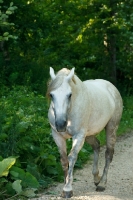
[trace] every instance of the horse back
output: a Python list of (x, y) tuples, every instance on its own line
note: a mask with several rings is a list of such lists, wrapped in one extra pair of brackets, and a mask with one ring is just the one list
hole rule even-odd
[(95, 97), (100, 96), (98, 97), (109, 99), (111, 101), (117, 102), (117, 100), (121, 102), (122, 102), (122, 99), (120, 94), (116, 87), (110, 82), (102, 79), (96, 79), (94, 80), (88, 80), (83, 82), (86, 86), (88, 90), (88, 92), (91, 92), (92, 96), (94, 95)]

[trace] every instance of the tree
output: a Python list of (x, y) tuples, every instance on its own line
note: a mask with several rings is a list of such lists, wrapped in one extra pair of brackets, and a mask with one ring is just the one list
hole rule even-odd
[[(6, 84), (21, 84), (32, 85), (34, 89), (38, 90), (45, 83), (48, 76), (49, 66), (53, 66), (57, 70), (62, 67), (66, 67), (70, 68), (75, 65), (77, 72), (83, 80), (91, 78), (102, 78), (110, 81), (119, 87), (123, 82), (126, 87), (131, 89), (132, 85), (131, 81), (133, 76), (132, 71), (132, 50), (133, 46), (132, 21), (132, 1), (122, 0), (123, 1), (115, 0), (93, 0), (88, 2), (87, 0), (79, 1), (72, 0), (64, 1), (47, 0), (45, 1), (39, 0), (33, 1), (19, 0), (21, 1), (14, 0), (14, 4), (18, 7), (14, 14), (10, 15), (9, 23), (13, 22), (14, 24), (10, 30), (11, 35), (17, 36), (18, 40), (10, 40), (9, 42), (5, 42), (8, 46), (11, 58), (5, 73), (6, 78), (4, 80), (8, 79)], [(8, 6), (8, 1), (4, 0), (4, 5)]]
[[(13, 6), (13, 2), (11, 2), (8, 8), (6, 5), (6, 11), (4, 7), (4, 6), (1, 5), (0, 8), (1, 9), (0, 12), (0, 33), (1, 33), (0, 37), (0, 41), (6, 41), (10, 38), (16, 39), (16, 37), (12, 35), (8, 32), (4, 32), (8, 29), (9, 29), (10, 26), (14, 25), (14, 23), (8, 22), (8, 19), (10, 15), (12, 15), (17, 8), (16, 6)], [(4, 1), (0, 0), (0, 4), (4, 3), (2, 2)]]

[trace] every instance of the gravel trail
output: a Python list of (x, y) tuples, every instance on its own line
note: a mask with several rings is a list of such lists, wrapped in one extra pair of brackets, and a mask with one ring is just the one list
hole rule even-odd
[[(92, 161), (88, 161), (81, 170), (76, 170), (74, 173), (74, 179), (77, 180), (73, 182), (73, 188), (74, 196), (70, 199), (73, 200), (133, 200), (133, 132), (130, 132), (125, 135), (118, 138), (115, 147), (115, 151), (112, 163), (110, 165), (106, 190), (103, 192), (96, 192), (95, 190), (96, 188), (93, 182), (92, 169)], [(38, 198), (34, 198), (34, 200), (64, 200), (64, 199), (60, 197), (61, 191), (62, 193), (63, 183), (57, 183), (42, 194)], [(100, 176), (102, 173), (105, 161), (105, 147), (102, 147), (101, 150), (99, 160), (99, 166)]]

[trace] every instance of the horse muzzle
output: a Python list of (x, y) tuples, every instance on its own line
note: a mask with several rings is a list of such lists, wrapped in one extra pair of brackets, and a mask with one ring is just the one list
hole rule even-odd
[(65, 132), (66, 131), (67, 121), (62, 119), (58, 120), (56, 120), (55, 123), (56, 128), (58, 132)]

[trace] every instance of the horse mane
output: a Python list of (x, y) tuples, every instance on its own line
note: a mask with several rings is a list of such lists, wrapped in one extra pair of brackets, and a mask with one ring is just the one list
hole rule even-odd
[[(56, 75), (56, 78), (54, 80), (50, 79), (47, 84), (47, 91), (46, 96), (49, 97), (50, 97), (50, 92), (57, 89), (58, 88), (62, 85), (65, 75), (66, 77), (70, 72), (70, 70), (66, 68), (61, 69)], [(74, 76), (73, 76), (72, 80), (76, 85), (76, 82), (74, 78)]]

